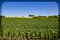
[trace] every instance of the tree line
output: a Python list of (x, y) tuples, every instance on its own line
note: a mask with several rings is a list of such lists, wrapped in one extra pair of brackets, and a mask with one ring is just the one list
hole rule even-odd
[[(58, 18), (58, 16), (56, 15), (52, 15), (54, 16), (49, 16), (47, 17), (50, 18)], [(46, 17), (48, 16), (36, 16), (34, 18), (42, 17)], [(5, 16), (0, 16), (0, 18), (5, 18)]]

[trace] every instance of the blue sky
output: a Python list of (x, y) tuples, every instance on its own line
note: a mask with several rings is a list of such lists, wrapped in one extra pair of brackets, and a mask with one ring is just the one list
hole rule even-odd
[(2, 9), (2, 15), (7, 16), (25, 16), (25, 17), (29, 15), (30, 14), (32, 14), (36, 16), (42, 15), (43, 16), (56, 15), (58, 15), (58, 4), (55, 2), (5, 2), (4, 4), (3, 2)]

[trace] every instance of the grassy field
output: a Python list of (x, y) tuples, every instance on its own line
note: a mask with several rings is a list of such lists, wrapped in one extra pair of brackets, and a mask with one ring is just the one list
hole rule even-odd
[[(58, 37), (58, 19), (57, 18), (43, 18), (41, 19), (41, 18), (2, 18), (2, 27), (3, 27), (3, 37), (5, 40), (37, 40), (37, 39), (40, 40), (41, 39), (41, 40), (44, 40), (46, 38), (47, 40), (50, 39), (50, 40), (54, 38), (55, 39), (56, 38), (56, 40), (57, 40)], [(8, 38), (8, 37), (10, 37)], [(9, 39), (10, 38), (10, 39)]]

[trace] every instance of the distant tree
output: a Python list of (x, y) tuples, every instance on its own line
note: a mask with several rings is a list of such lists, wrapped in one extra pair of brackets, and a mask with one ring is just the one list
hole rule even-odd
[(57, 18), (59, 16), (56, 15), (52, 15), (54, 16), (48, 16), (48, 18)]
[(0, 18), (4, 18), (6, 16), (1, 16), (0, 14)]
[(0, 36), (1, 38), (3, 34), (2, 25), (2, 16), (0, 14)]
[(47, 17), (45, 16), (39, 16), (41, 15), (35, 17), (33, 18), (43, 19)]
[(58, 16), (60, 20), (60, 13)]
[(57, 16), (59, 17), (58, 22), (58, 36), (60, 39), (60, 14)]
[(2, 16), (3, 19), (5, 16)]
[(56, 18), (59, 16), (57, 15), (52, 16), (55, 18)]
[(24, 16), (21, 17), (24, 18)]

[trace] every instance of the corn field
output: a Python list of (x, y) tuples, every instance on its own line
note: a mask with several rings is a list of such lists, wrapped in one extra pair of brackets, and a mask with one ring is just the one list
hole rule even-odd
[(44, 39), (49, 40), (58, 40), (58, 19), (56, 18), (47, 18), (43, 19), (37, 18), (2, 18), (2, 25), (3, 29), (2, 27), (3, 31), (3, 40), (46, 40)]

